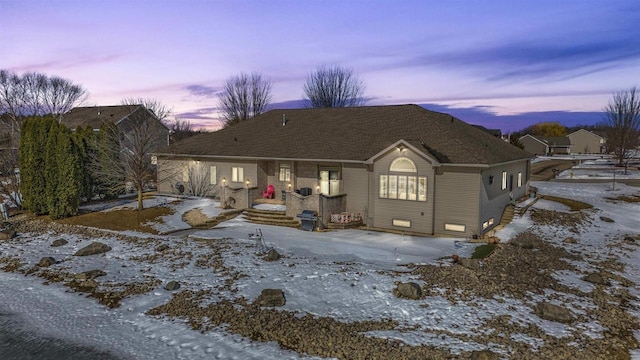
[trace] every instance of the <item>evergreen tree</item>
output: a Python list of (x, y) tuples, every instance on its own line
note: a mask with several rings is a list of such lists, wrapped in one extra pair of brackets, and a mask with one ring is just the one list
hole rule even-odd
[(78, 127), (74, 135), (75, 140), (79, 148), (81, 154), (82, 166), (82, 188), (81, 197), (85, 199), (88, 203), (97, 194), (96, 192), (97, 182), (92, 173), (91, 168), (91, 158), (94, 157), (97, 150), (97, 146), (96, 144), (97, 138), (91, 126), (84, 128)]
[(20, 152), (21, 191), (23, 198), (23, 207), (38, 215), (45, 214), (48, 212), (46, 193), (46, 180), (44, 171), (45, 153), (48, 132), (51, 124), (57, 122), (52, 117), (32, 117), (24, 120), (23, 125), (21, 130), (24, 130), (20, 143), (19, 154)]
[(60, 127), (56, 121), (48, 124), (49, 128), (47, 132), (47, 139), (44, 150), (44, 177), (46, 181), (46, 195), (47, 212), (51, 213), (58, 205), (59, 198), (58, 193), (58, 136)]
[(57, 180), (57, 195), (58, 199), (55, 204), (55, 207), (51, 209), (50, 214), (53, 219), (77, 215), (79, 202), (82, 190), (82, 161), (80, 151), (72, 136), (71, 130), (65, 127), (60, 127), (57, 138), (57, 163), (58, 167)]

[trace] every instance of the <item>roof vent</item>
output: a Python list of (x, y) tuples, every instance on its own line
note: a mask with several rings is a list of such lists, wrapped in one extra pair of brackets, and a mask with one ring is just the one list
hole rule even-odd
[(286, 116), (287, 115), (283, 114), (282, 119), (282, 126), (285, 126), (286, 124)]

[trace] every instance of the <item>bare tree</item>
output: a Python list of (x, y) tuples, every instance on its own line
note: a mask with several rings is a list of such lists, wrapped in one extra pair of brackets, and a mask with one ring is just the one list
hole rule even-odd
[(194, 130), (192, 124), (187, 120), (181, 120), (177, 118), (169, 124), (169, 128), (171, 133), (171, 143), (190, 137), (198, 133), (199, 131)]
[(19, 208), (22, 206), (22, 197), (20, 189), (20, 174), (18, 170), (18, 149), (9, 147), (10, 148), (0, 149), (0, 195), (3, 199), (0, 200), (0, 202), (7, 202)]
[(222, 111), (225, 127), (231, 126), (265, 112), (271, 100), (271, 95), (272, 85), (270, 80), (264, 78), (258, 73), (247, 74), (241, 73), (241, 74), (227, 79), (224, 84), (223, 90), (219, 95), (219, 106)]
[(0, 70), (0, 114), (7, 114), (12, 123), (10, 125), (16, 133), (19, 133), (21, 118), (29, 116), (53, 115), (59, 117), (70, 110), (76, 105), (83, 102), (87, 96), (87, 92), (82, 86), (74, 84), (70, 81), (56, 76), (50, 77), (42, 73), (28, 72), (21, 75), (5, 70)]
[(341, 67), (337, 65), (322, 65), (309, 75), (304, 86), (304, 95), (307, 107), (316, 108), (349, 107), (365, 105), (367, 99), (363, 97), (365, 86), (363, 82), (354, 74), (352, 69)]
[[(186, 174), (187, 179), (183, 182), (185, 186), (185, 190), (188, 194), (201, 197), (214, 196), (218, 194), (218, 187), (212, 184), (210, 167), (198, 160), (187, 165)], [(217, 174), (213, 174), (214, 177)]]
[(139, 97), (139, 98), (128, 97), (121, 101), (121, 105), (142, 105), (154, 114), (160, 121), (168, 126), (168, 119), (172, 112), (172, 108), (165, 105), (160, 101), (156, 99)]
[(93, 158), (91, 168), (95, 178), (112, 193), (124, 193), (128, 187), (133, 187), (137, 192), (138, 210), (143, 210), (143, 192), (147, 184), (156, 179), (156, 168), (152, 161), (152, 155), (159, 145), (159, 140), (156, 127), (161, 125), (154, 121), (148, 121), (145, 112), (140, 111), (129, 116), (128, 123), (120, 128), (112, 124), (103, 126), (98, 135), (98, 141), (96, 154)]
[(640, 130), (640, 94), (636, 86), (630, 89), (621, 91), (615, 93), (609, 103), (603, 110), (605, 114), (605, 122), (608, 128), (607, 133), (607, 142), (609, 147), (613, 150), (619, 165), (624, 165), (624, 161), (628, 158), (630, 150), (633, 150), (638, 143), (638, 137)]

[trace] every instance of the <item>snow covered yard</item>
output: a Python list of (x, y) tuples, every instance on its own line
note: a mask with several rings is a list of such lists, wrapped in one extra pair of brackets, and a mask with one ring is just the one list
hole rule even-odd
[[(595, 208), (572, 214), (561, 204), (541, 200), (495, 235), (504, 241), (489, 258), (461, 266), (451, 262), (451, 254), (469, 258), (475, 246), (452, 239), (425, 238), (357, 230), (316, 233), (281, 227), (250, 224), (238, 216), (209, 230), (193, 231), (188, 237), (111, 232), (40, 223), (22, 224), (20, 236), (0, 243), (0, 304), (4, 310), (20, 314), (29, 325), (48, 335), (95, 346), (124, 358), (188, 359), (207, 358), (238, 359), (282, 359), (314, 356), (340, 358), (441, 358), (478, 356), (483, 349), (501, 358), (617, 358), (640, 357), (637, 347), (640, 313), (640, 204), (616, 199), (640, 193), (640, 189), (619, 184), (613, 192), (609, 184), (582, 184), (541, 182), (533, 184), (540, 193), (590, 202)], [(221, 210), (207, 198), (167, 203), (176, 211), (153, 226), (160, 232), (189, 228), (181, 216), (195, 207), (213, 218)], [(284, 306), (273, 309), (253, 305), (263, 289), (282, 289), (286, 299)], [(424, 292), (418, 301), (395, 297), (397, 282), (416, 282)], [(539, 307), (547, 302), (569, 311), (572, 319), (568, 322), (546, 320)], [(72, 256), (76, 251), (96, 240), (113, 248), (104, 254), (85, 257)], [(267, 247), (275, 249), (282, 257), (268, 262), (255, 235), (260, 230)], [(99, 268), (107, 274), (82, 285), (76, 274)], [(56, 263), (48, 267), (36, 266), (42, 257), (55, 257)], [(171, 292), (163, 288), (170, 281), (179, 282), (180, 288)], [(51, 247), (53, 240), (66, 239), (67, 245)], [(583, 279), (597, 273), (602, 281), (590, 282)], [(521, 246), (505, 244), (514, 237)], [(70, 286), (83, 292), (70, 292)]]

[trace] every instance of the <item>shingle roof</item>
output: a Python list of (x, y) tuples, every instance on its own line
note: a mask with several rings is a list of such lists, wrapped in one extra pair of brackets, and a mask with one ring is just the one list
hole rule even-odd
[(142, 106), (140, 105), (118, 105), (114, 106), (104, 106), (82, 107), (76, 107), (67, 113), (63, 115), (61, 123), (72, 129), (76, 129), (79, 126), (85, 127), (90, 126), (94, 129), (99, 129), (103, 123), (116, 123), (125, 118)]
[(548, 145), (553, 146), (570, 146), (570, 140), (571, 139), (566, 136), (556, 136), (550, 137), (538, 136), (536, 137), (540, 139), (547, 143)]
[[(365, 161), (402, 139), (437, 159), (440, 163), (467, 164), (493, 164), (530, 158), (530, 154), (491, 135), (447, 114), (430, 111), (416, 105), (394, 105), (362, 107), (313, 109), (292, 109), (272, 110), (234, 126), (212, 133), (205, 133), (183, 140), (162, 152), (166, 154), (262, 158)], [(283, 127), (283, 118), (286, 123)]]

